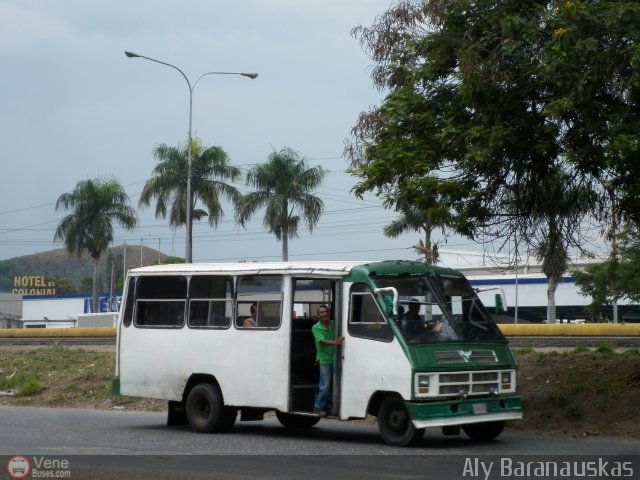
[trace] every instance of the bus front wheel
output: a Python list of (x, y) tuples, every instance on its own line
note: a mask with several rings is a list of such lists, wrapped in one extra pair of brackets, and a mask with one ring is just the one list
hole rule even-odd
[(385, 443), (394, 446), (408, 446), (417, 442), (424, 435), (424, 429), (419, 429), (415, 428), (404, 402), (401, 397), (393, 396), (388, 396), (383, 400), (378, 412), (378, 425), (379, 431)]
[(276, 411), (276, 416), (278, 420), (284, 427), (292, 429), (302, 429), (311, 428), (319, 422), (320, 418), (316, 416), (311, 416), (294, 414)]
[(499, 436), (502, 432), (505, 426), (505, 421), (498, 421), (494, 422), (487, 422), (464, 425), (461, 426), (467, 436), (474, 440), (486, 441), (491, 440)]
[(188, 395), (186, 403), (186, 414), (188, 422), (192, 429), (199, 433), (208, 433), (217, 431), (224, 425), (225, 411), (221, 393), (217, 387), (211, 384), (205, 383), (201, 383), (192, 388)]

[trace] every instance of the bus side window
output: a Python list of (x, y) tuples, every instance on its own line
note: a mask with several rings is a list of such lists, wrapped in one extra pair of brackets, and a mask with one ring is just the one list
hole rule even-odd
[(231, 319), (233, 315), (233, 281), (232, 277), (226, 276), (193, 276), (189, 284), (189, 327), (228, 328), (231, 323)]
[[(241, 329), (266, 328), (272, 329), (279, 328), (281, 323), (282, 309), (283, 275), (247, 275), (238, 277), (237, 281), (236, 312), (236, 327)], [(255, 308), (255, 315), (251, 313), (251, 308)]]
[(141, 300), (137, 304), (137, 310), (136, 325), (148, 327), (181, 327), (184, 322), (184, 301)]
[(367, 338), (369, 339), (389, 342), (393, 340), (394, 336), (392, 331), (387, 323), (383, 314), (378, 305), (372, 293), (352, 290), (350, 300), (350, 311), (348, 327), (349, 334), (355, 337)]
[(182, 276), (143, 276), (138, 278), (135, 295), (136, 308), (135, 317), (135, 325), (143, 327), (180, 327), (184, 326), (187, 288), (187, 279)]

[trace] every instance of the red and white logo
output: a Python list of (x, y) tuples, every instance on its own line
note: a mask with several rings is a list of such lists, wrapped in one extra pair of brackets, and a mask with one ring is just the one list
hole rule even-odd
[(7, 471), (10, 477), (16, 479), (22, 479), (28, 476), (30, 472), (31, 468), (30, 464), (27, 458), (23, 456), (14, 456), (10, 458), (7, 464)]

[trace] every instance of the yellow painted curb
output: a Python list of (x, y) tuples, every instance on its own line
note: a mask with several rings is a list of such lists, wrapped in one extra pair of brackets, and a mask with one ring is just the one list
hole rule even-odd
[(39, 328), (17, 329), (0, 329), (0, 338), (50, 338), (89, 337), (116, 337), (116, 327), (72, 327), (70, 328)]
[(598, 324), (498, 324), (500, 329), (505, 336), (640, 336), (640, 323), (602, 323)]
[[(640, 336), (640, 323), (625, 323), (613, 324), (606, 324), (499, 324), (498, 326), (505, 336), (628, 336)], [(72, 327), (70, 328), (41, 328), (19, 329), (0, 329), (0, 338), (58, 338), (81, 337), (116, 337), (116, 327)]]

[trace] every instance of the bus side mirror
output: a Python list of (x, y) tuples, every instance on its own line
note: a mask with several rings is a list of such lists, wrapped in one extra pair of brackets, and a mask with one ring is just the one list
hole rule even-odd
[(503, 296), (504, 295), (500, 293), (496, 293), (498, 294), (495, 294), (495, 309), (496, 313), (504, 313), (507, 311), (506, 308), (506, 302)]

